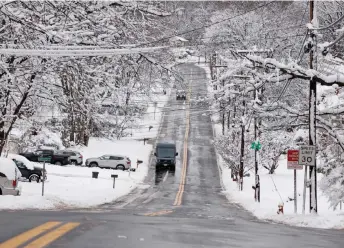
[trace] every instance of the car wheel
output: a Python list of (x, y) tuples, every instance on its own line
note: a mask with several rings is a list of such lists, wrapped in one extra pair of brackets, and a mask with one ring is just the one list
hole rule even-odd
[(55, 164), (55, 165), (62, 166), (62, 163), (60, 161), (56, 161)]
[(123, 165), (117, 165), (116, 168), (118, 170), (123, 170), (124, 171), (125, 170), (125, 166)]
[(31, 176), (30, 174), (29, 181), (29, 182), (36, 181), (38, 183), (39, 183), (39, 179), (40, 177), (36, 174), (32, 174)]
[(2, 190), (0, 188), (0, 195), (2, 195)]
[(98, 167), (98, 164), (95, 162), (91, 162), (89, 166), (90, 167)]
[(175, 171), (176, 167), (175, 165), (171, 165), (170, 168), (171, 171)]

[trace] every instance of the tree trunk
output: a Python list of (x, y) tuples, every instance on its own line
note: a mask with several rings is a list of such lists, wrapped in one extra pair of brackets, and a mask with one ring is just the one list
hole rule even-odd
[(273, 162), (271, 168), (270, 166), (269, 174), (274, 174), (274, 173), (278, 166), (278, 162), (280, 155), (276, 156), (274, 159), (273, 157)]
[[(21, 109), (27, 99), (29, 92), (32, 87), (32, 85), (30, 85), (27, 90), (26, 90), (22, 96), (22, 97), (20, 101), (18, 105), (17, 103), (12, 115), (15, 117), (12, 117), (7, 130), (6, 133), (4, 129), (5, 127), (5, 122), (3, 121), (0, 122), (0, 130), (2, 130), (0, 133), (1, 138), (0, 139), (0, 154), (1, 156), (4, 147), (15, 122), (16, 122), (17, 119)], [(31, 84), (35, 76), (35, 74), (32, 74), (31, 79)]]
[[(6, 141), (5, 133), (2, 129), (2, 131), (0, 131), (0, 156), (1, 156), (3, 148), (4, 148)], [(0, 128), (4, 128), (2, 127), (3, 125), (3, 123), (4, 122), (0, 123)]]
[(89, 140), (89, 135), (88, 135), (85, 133), (84, 132), (83, 139), (83, 145), (88, 146)]
[(274, 161), (269, 171), (269, 174), (274, 174), (274, 173), (276, 169), (276, 164)]

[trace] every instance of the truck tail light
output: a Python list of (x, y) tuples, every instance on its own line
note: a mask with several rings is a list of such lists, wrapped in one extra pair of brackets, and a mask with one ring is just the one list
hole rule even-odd
[(128, 166), (130, 164), (132, 163), (129, 161), (127, 161)]
[(13, 188), (16, 188), (17, 184), (17, 180), (12, 180), (12, 184)]

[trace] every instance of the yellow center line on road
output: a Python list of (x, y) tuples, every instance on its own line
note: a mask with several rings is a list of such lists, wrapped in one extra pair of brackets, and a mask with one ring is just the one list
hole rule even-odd
[(43, 224), (27, 231), (12, 238), (0, 244), (0, 248), (14, 248), (18, 247), (24, 243), (41, 234), (61, 224), (61, 222), (47, 222)]
[(41, 237), (28, 244), (25, 248), (41, 248), (45, 247), (57, 239), (73, 229), (80, 225), (80, 223), (72, 222), (70, 222), (63, 225), (50, 232), (49, 232)]
[(161, 211), (150, 213), (143, 214), (146, 216), (156, 216), (161, 215), (168, 214), (173, 212), (173, 210), (163, 210)]
[(187, 103), (188, 107), (186, 113), (186, 127), (184, 139), (183, 159), (183, 163), (180, 181), (179, 188), (173, 205), (176, 206), (180, 206), (182, 202), (183, 195), (186, 181), (187, 163), (188, 157), (188, 140), (190, 125), (190, 103), (191, 89), (189, 84), (189, 92), (187, 100)]

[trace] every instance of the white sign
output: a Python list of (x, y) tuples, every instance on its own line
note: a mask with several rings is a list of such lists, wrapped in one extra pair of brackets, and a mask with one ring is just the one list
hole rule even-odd
[(299, 157), (298, 162), (300, 165), (315, 166), (315, 159), (316, 153), (315, 146), (300, 146), (299, 153)]

